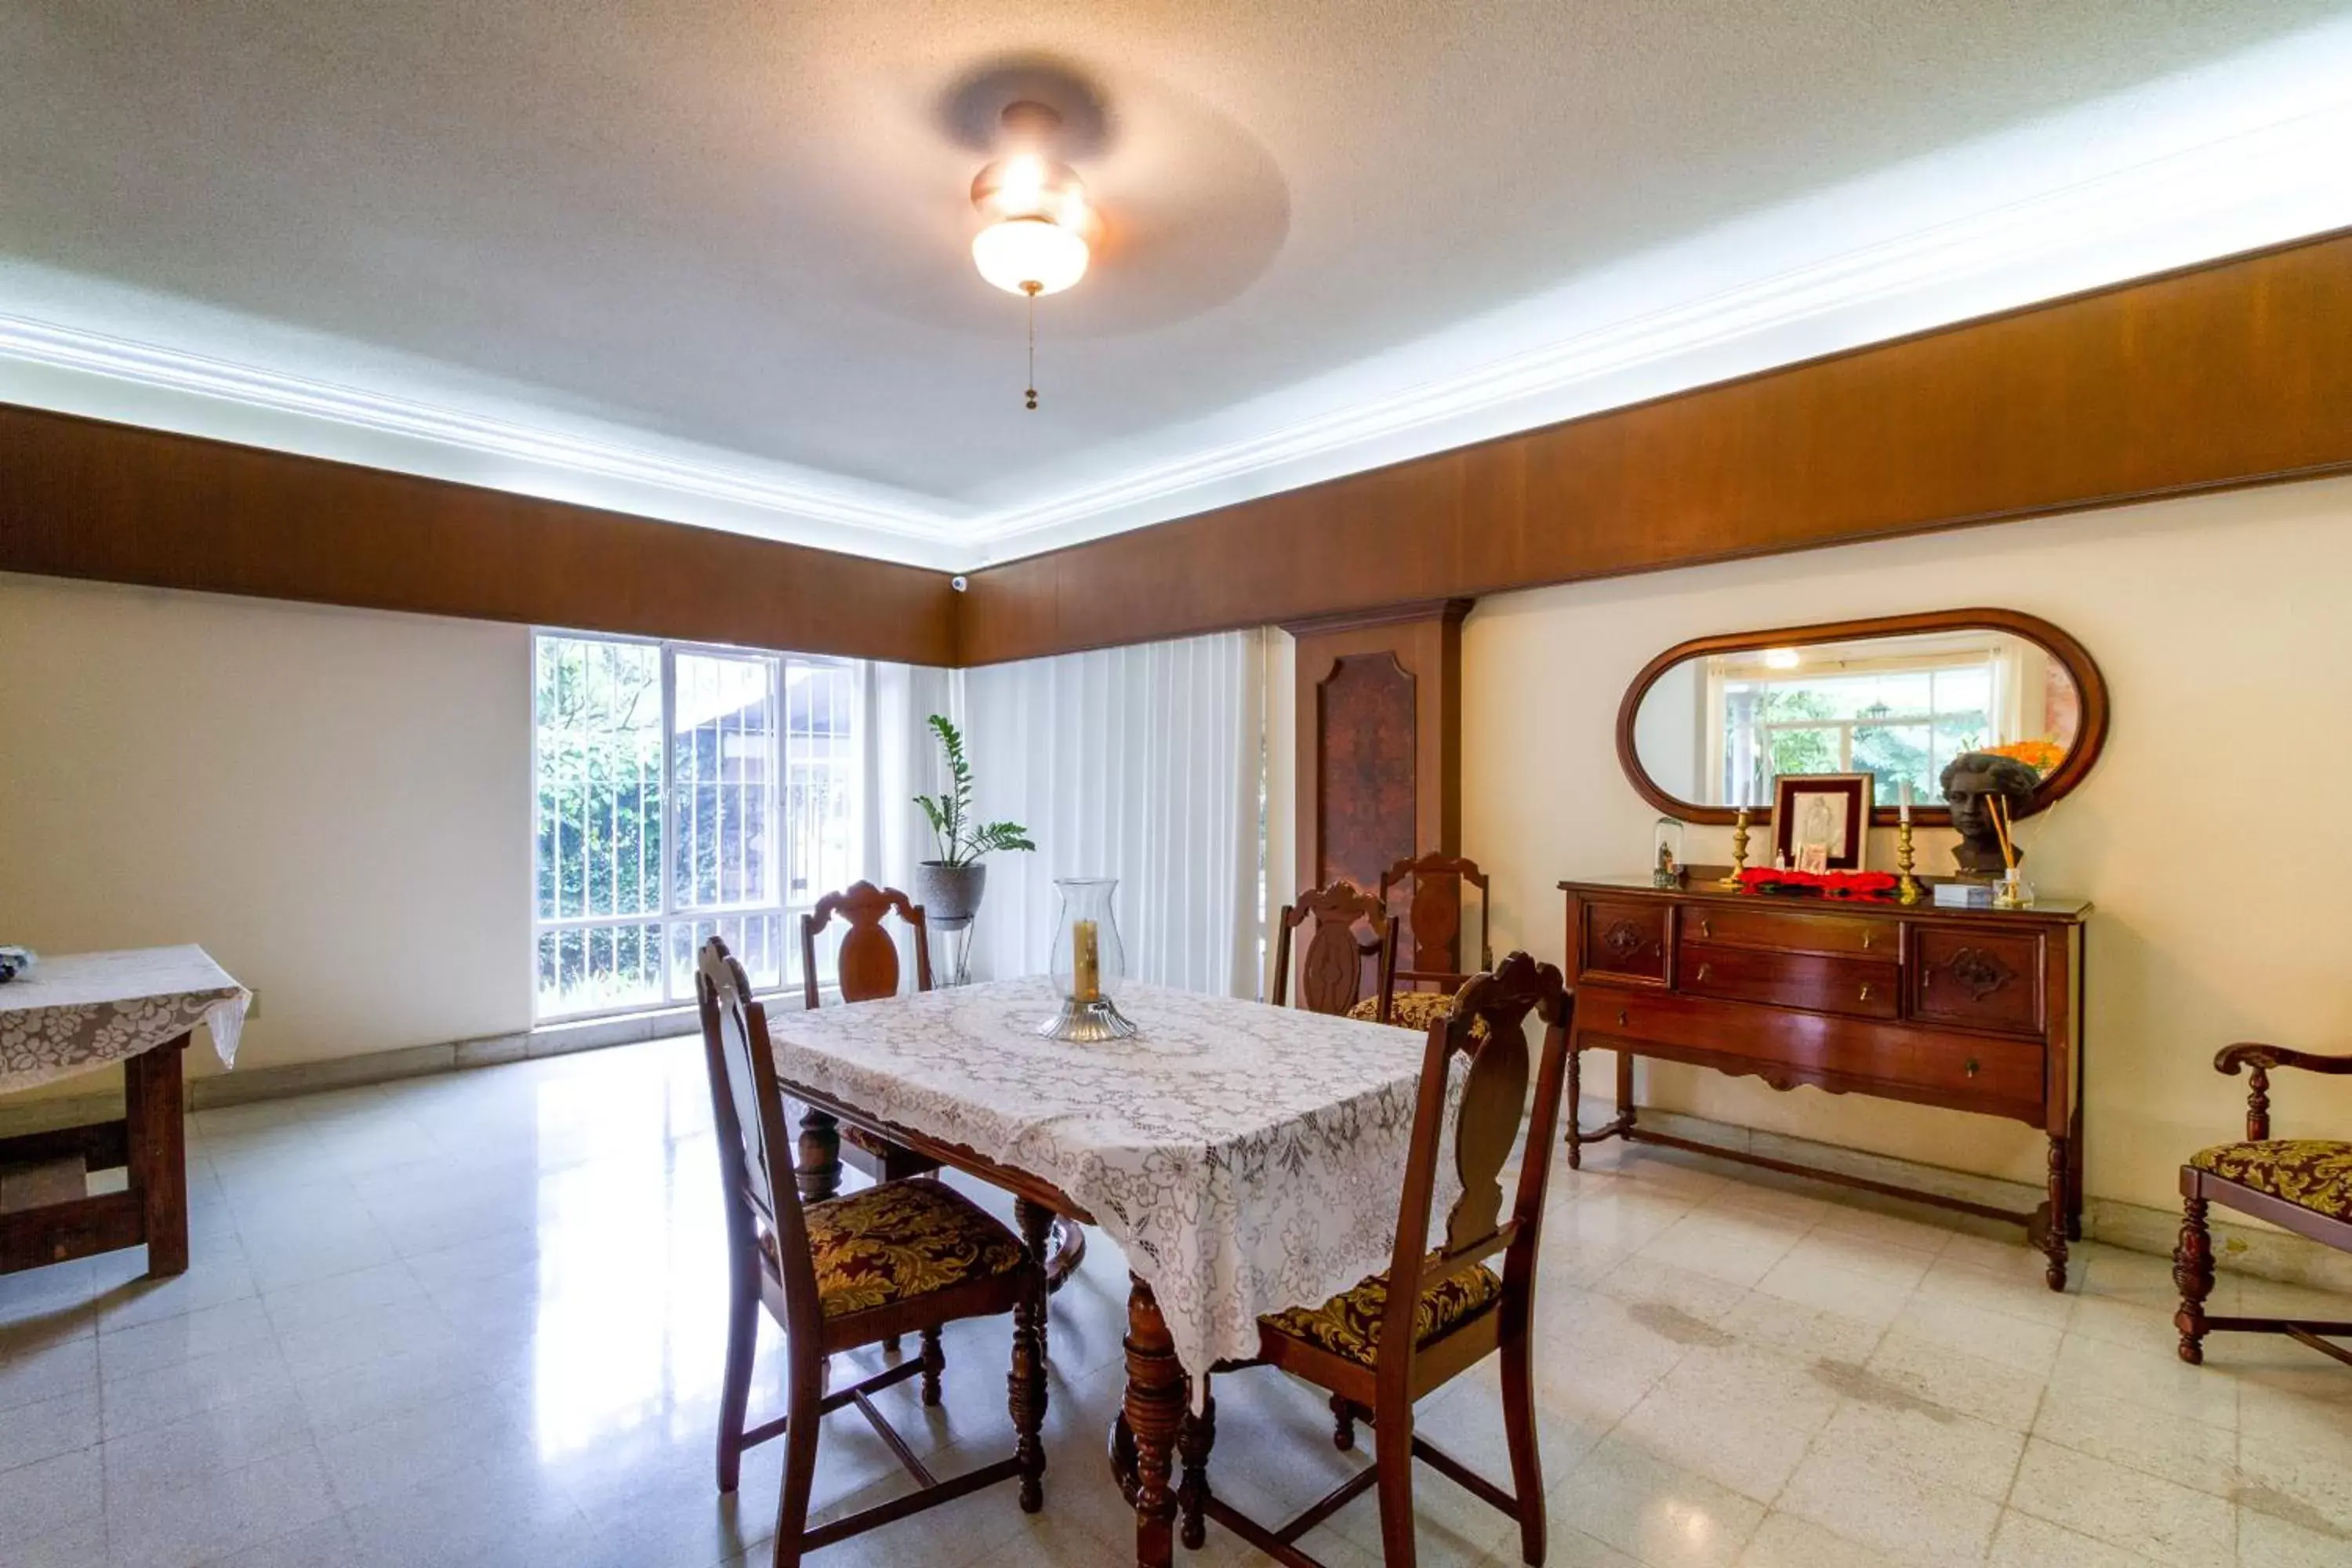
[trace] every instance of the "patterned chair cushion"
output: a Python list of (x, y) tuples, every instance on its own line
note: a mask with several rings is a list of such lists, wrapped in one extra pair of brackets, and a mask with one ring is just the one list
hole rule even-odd
[[(838, 1317), (932, 1293), (971, 1280), (1004, 1275), (1023, 1266), (1027, 1252), (1010, 1230), (962, 1196), (933, 1180), (914, 1179), (881, 1184), (858, 1192), (806, 1205), (804, 1215), (823, 1310), (827, 1317)], [(773, 1261), (773, 1238), (761, 1237)]]
[[(1259, 1319), (1261, 1326), (1368, 1366), (1375, 1364), (1382, 1315), (1386, 1309), (1389, 1283), (1386, 1273), (1369, 1277), (1351, 1289), (1315, 1308), (1295, 1308)], [(1500, 1301), (1504, 1282), (1492, 1269), (1483, 1266), (1453, 1276), (1424, 1291), (1414, 1315), (1417, 1345), (1428, 1345)]]
[(2320, 1140), (2273, 1140), (2230, 1144), (2206, 1149), (2191, 1157), (2191, 1166), (2305, 1208), (2336, 1219), (2352, 1221), (2352, 1142)]
[[(1454, 997), (1444, 992), (1414, 990), (1392, 993), (1390, 1022), (1394, 1026), (1424, 1033), (1435, 1021), (1451, 1016)], [(1375, 995), (1360, 1001), (1349, 1009), (1346, 1016), (1359, 1021), (1378, 1022), (1379, 998)], [(1487, 1030), (1484, 1019), (1475, 1019), (1472, 1027), (1473, 1039), (1484, 1038)]]

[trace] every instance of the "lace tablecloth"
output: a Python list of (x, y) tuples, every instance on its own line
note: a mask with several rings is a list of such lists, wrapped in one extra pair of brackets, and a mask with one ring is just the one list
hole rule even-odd
[(205, 1024), (223, 1065), (231, 1067), (250, 994), (196, 945), (176, 946), (44, 957), (31, 969), (0, 987), (0, 1093), (21, 1089), (121, 1061), (170, 1042), (200, 1023)]
[(1141, 1029), (1138, 1038), (1097, 1045), (1058, 1044), (1034, 1033), (1056, 1006), (1048, 981), (1034, 977), (940, 990), (887, 1001), (769, 1016), (779, 1076), (890, 1122), (957, 1144), (1053, 1184), (1091, 1214), (1153, 1289), (1180, 1359), (1195, 1374), (1219, 1360), (1255, 1354), (1260, 1314), (1325, 1300), (1389, 1264), (1425, 1039), (1419, 1032), (1135, 984), (1121, 989), (1118, 1005)]

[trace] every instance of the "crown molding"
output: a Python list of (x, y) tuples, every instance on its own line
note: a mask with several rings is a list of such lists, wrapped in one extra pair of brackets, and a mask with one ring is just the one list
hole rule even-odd
[(1609, 409), (2315, 236), (2352, 224), (2352, 184), (2339, 150), (2352, 143), (2352, 104), (2342, 104), (2098, 176), (1681, 303), (1624, 318), (1391, 395), (1200, 451), (1041, 503), (1006, 508), (975, 519), (963, 535), (995, 564), (1138, 527)]
[[(837, 548), (856, 541), (864, 553), (893, 554), (875, 548), (876, 537), (914, 547), (919, 555), (961, 542), (957, 524), (942, 512), (864, 495), (852, 486), (762, 465), (716, 462), (367, 390), (16, 315), (0, 314), (0, 359), (280, 416), (293, 420), (270, 445), (327, 457), (299, 438), (301, 426), (324, 424), (446, 447), (537, 470), (603, 479), (726, 506), (730, 515), (717, 519), (665, 510), (667, 518)], [(541, 490), (509, 468), (499, 487)], [(770, 520), (769, 526), (746, 526), (733, 508)], [(104, 408), (71, 410), (109, 416)], [(556, 499), (582, 499), (575, 490)]]

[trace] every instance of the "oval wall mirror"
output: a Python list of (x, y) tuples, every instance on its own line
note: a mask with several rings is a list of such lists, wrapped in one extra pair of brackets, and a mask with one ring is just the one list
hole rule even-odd
[(1621, 703), (1616, 739), (1621, 763), (1638, 793), (1659, 810), (1690, 822), (1728, 824), (1743, 804), (1759, 819), (1771, 809), (1776, 775), (1864, 772), (1874, 775), (1873, 822), (1895, 823), (1903, 784), (1912, 788), (1916, 825), (1948, 826), (1939, 779), (1945, 766), (1962, 751), (1995, 751), (2025, 762), (2041, 775), (2031, 810), (2043, 810), (2080, 784), (2105, 740), (2109, 698), (2098, 668), (2082, 645), (2048, 621), (2013, 611), (1975, 608), (1704, 637), (1670, 648), (1645, 666)]

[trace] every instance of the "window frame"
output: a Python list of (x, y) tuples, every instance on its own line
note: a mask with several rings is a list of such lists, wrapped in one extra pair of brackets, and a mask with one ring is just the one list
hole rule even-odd
[[(531, 939), (527, 951), (534, 1027), (562, 1026), (668, 1011), (692, 1004), (677, 995), (673, 927), (709, 921), (772, 918), (778, 922), (778, 980), (755, 993), (765, 998), (801, 992), (797, 920), (816, 901), (793, 902), (794, 831), (786, 819), (791, 738), (789, 669), (795, 664), (824, 670), (848, 670), (852, 676), (853, 738), (862, 734), (867, 672), (863, 660), (697, 641), (545, 626), (531, 627), (530, 761), (531, 829), (530, 880)], [(540, 912), (541, 861), (538, 702), (542, 671), (542, 645), (547, 638), (656, 648), (658, 654), (661, 805), (658, 910), (624, 914), (542, 917)], [(768, 707), (774, 719), (769, 731), (762, 808), (776, 839), (769, 900), (680, 907), (676, 865), (683, 791), (677, 777), (677, 664), (681, 655), (761, 662), (766, 669)], [(540, 984), (541, 943), (548, 932), (634, 928), (657, 927), (657, 991), (652, 1001), (548, 1011)], [(864, 763), (864, 747), (853, 739), (851, 754)]]

